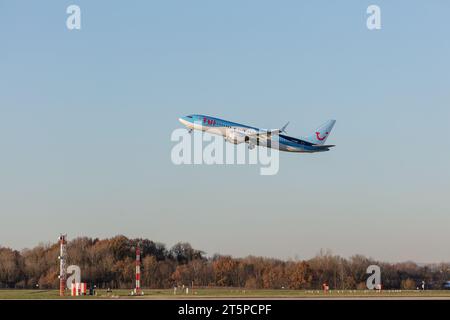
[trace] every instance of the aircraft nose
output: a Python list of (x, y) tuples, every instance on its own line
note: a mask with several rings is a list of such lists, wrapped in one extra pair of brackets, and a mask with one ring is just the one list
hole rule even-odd
[(183, 125), (187, 125), (188, 123), (187, 119), (185, 118), (187, 117), (181, 117), (178, 119), (180, 123), (181, 122)]

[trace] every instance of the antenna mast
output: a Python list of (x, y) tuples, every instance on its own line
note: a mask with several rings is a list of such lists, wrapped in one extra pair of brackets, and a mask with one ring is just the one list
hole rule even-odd
[(60, 296), (64, 296), (65, 294), (66, 278), (66, 243), (67, 243), (66, 239), (67, 235), (65, 235), (61, 234), (59, 238), (60, 250), (59, 261), (60, 259), (60, 272), (59, 276), (60, 282)]

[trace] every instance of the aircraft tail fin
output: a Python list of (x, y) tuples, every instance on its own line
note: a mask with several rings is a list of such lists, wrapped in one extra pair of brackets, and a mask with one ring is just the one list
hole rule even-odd
[(312, 143), (316, 145), (323, 145), (326, 141), (331, 132), (332, 129), (336, 122), (336, 120), (329, 120), (314, 131), (314, 133), (308, 136), (303, 140), (305, 140)]

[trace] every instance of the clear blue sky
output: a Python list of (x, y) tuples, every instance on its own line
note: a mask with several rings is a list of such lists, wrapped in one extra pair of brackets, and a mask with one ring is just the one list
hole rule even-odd
[[(448, 1), (258, 1), (24, 1), (0, 0), (0, 244), (20, 249), (56, 239), (60, 232), (67, 232), (70, 238), (82, 235), (106, 238), (120, 233), (132, 237), (147, 237), (170, 245), (184, 240), (209, 254), (260, 255), (287, 258), (310, 258), (324, 247), (344, 256), (360, 253), (382, 260), (450, 261), (450, 167), (450, 26)], [(202, 113), (261, 127), (275, 128), (290, 120), (289, 135), (301, 136), (331, 117), (338, 121), (328, 142), (338, 146), (328, 153), (308, 155), (281, 153), (279, 175), (260, 176), (257, 166), (174, 166), (170, 160), (172, 130), (179, 127), (177, 117), (192, 113)], [(382, 30), (370, 32), (366, 27), (366, 8), (370, 3), (381, 6)], [(81, 8), (82, 30), (70, 32), (65, 25), (67, 5), (78, 4)]]

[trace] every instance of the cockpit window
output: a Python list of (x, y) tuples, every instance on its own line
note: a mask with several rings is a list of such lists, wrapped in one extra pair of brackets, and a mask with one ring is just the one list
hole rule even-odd
[(192, 118), (190, 119), (194, 118), (190, 115), (188, 115), (187, 118)]

